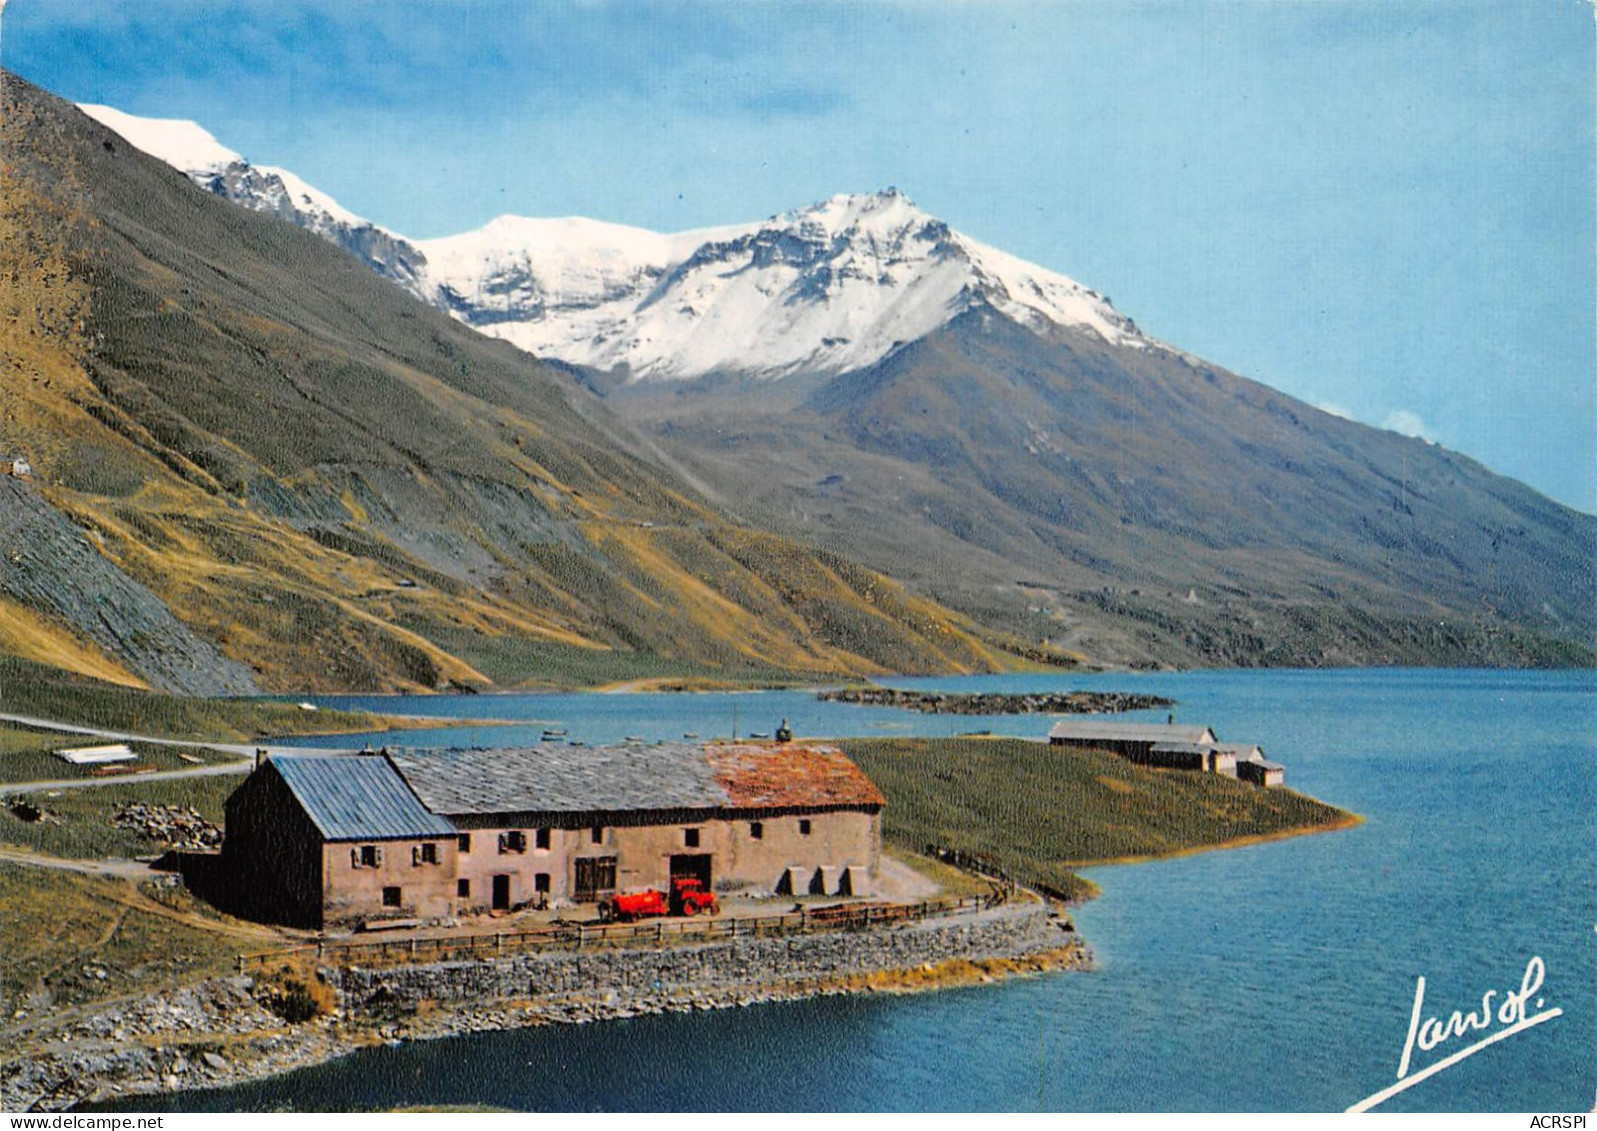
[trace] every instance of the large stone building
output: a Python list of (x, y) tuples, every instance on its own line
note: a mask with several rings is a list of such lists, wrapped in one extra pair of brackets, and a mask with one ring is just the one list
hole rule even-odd
[(384, 919), (442, 920), (462, 915), (594, 901), (611, 892), (667, 887), (673, 877), (692, 876), (723, 893), (865, 895), (873, 891), (880, 867), (882, 794), (840, 750), (820, 745), (666, 744), (650, 746), (571, 747), (383, 753), (339, 756), (275, 755), (266, 759), (228, 801), (224, 864), (256, 913), (309, 925), (350, 925)]

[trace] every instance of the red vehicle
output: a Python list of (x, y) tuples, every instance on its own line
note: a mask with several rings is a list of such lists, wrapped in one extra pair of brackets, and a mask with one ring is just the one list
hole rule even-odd
[(701, 881), (695, 878), (678, 878), (672, 880), (670, 897), (652, 888), (639, 892), (619, 893), (605, 898), (598, 903), (598, 912), (602, 921), (632, 921), (643, 918), (673, 915), (694, 916), (702, 912), (714, 915), (719, 914), (718, 900), (713, 891), (706, 890)]

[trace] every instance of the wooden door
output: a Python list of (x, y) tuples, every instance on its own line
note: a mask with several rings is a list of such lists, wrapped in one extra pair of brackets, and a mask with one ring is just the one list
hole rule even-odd
[(577, 902), (591, 902), (597, 900), (601, 894), (614, 892), (617, 880), (617, 858), (613, 856), (599, 857), (583, 857), (575, 859), (574, 898)]

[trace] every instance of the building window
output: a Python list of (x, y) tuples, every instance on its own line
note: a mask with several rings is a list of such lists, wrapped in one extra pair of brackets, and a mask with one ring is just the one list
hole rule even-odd
[(402, 903), (402, 892), (399, 886), (387, 886), (382, 889), (382, 905), (387, 908), (399, 908)]
[(534, 877), (534, 889), (537, 894), (548, 894), (551, 889), (551, 877), (549, 873), (536, 873)]
[(548, 828), (540, 828), (535, 831), (535, 845), (538, 850), (549, 850), (551, 846), (551, 830)]
[(458, 851), (463, 854), (470, 854), (472, 847), (472, 837), (468, 834), (463, 834), (458, 837)]
[(525, 853), (527, 846), (526, 832), (517, 830), (504, 832), (499, 835), (498, 843), (500, 854), (513, 853)]
[(351, 849), (352, 867), (360, 868), (380, 867), (382, 858), (380, 848), (375, 845), (364, 845)]
[(469, 879), (459, 879), (457, 882), (457, 897), (464, 898), (469, 898), (471, 894), (471, 883)]
[(751, 839), (759, 840), (763, 838), (763, 822), (759, 821), (754, 821), (750, 823), (749, 831)]
[(684, 829), (684, 843), (685, 847), (696, 848), (700, 846), (700, 830), (695, 828)]
[(413, 850), (413, 866), (435, 865), (439, 863), (438, 847), (436, 843), (427, 842), (415, 846)]
[(603, 826), (594, 825), (590, 830), (590, 839), (593, 844), (602, 844), (604, 840), (604, 830)]
[(810, 819), (800, 819), (798, 823), (799, 834), (803, 836), (807, 836), (811, 835), (812, 829), (812, 824)]

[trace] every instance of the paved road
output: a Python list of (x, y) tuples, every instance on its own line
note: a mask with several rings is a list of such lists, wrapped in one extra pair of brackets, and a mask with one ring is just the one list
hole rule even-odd
[(190, 769), (69, 779), (0, 783), (0, 797), (46, 790), (89, 788), (116, 785), (131, 785), (154, 781), (248, 773), (254, 766), (253, 760), (209, 765)]
[(257, 750), (264, 749), (273, 752), (326, 753), (347, 752), (354, 747), (318, 748), (271, 746), (265, 743), (222, 743), (206, 741), (172, 739), (63, 723), (35, 717), (0, 712), (0, 722), (7, 722), (38, 729), (125, 742), (138, 742), (147, 744), (207, 749), (252, 758)]
[(83, 726), (17, 714), (0, 713), (0, 723), (10, 723), (53, 732), (124, 742), (202, 749), (239, 756), (239, 761), (186, 769), (131, 775), (8, 783), (0, 784), (0, 796), (48, 789), (83, 788), (180, 778), (244, 773), (253, 767), (256, 751), (263, 750), (272, 753), (347, 753), (351, 748), (318, 748), (292, 747), (259, 743), (243, 744), (171, 739)]

